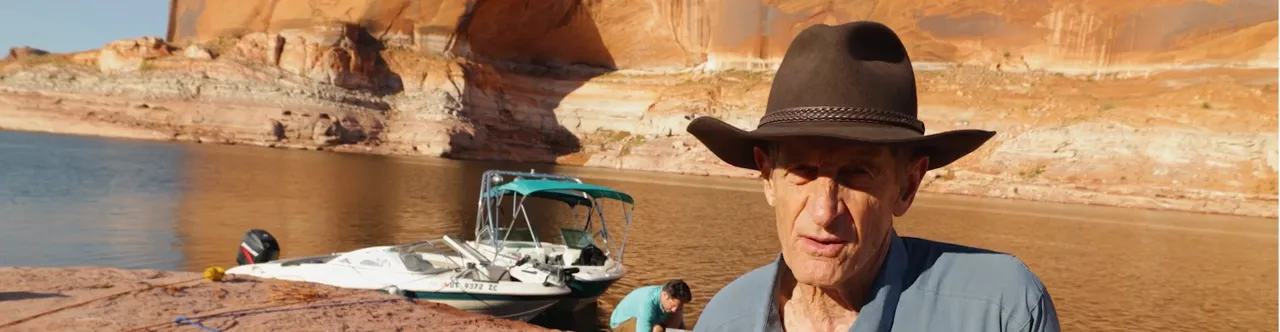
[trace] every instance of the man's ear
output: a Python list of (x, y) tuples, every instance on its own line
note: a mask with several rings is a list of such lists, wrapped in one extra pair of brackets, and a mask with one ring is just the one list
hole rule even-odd
[(765, 151), (761, 147), (757, 146), (753, 148), (754, 159), (758, 168), (761, 173), (760, 177), (762, 182), (764, 195), (769, 205), (773, 207), (775, 198), (771, 180), (772, 172), (774, 167), (773, 162)]
[(908, 168), (904, 174), (906, 178), (902, 180), (898, 196), (894, 203), (894, 216), (899, 217), (904, 215), (913, 203), (923, 178), (928, 169), (929, 163), (929, 159), (926, 155), (911, 161), (907, 166)]

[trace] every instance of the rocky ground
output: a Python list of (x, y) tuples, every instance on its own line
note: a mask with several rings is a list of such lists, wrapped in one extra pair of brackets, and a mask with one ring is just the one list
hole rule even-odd
[[(16, 51), (0, 65), (0, 129), (375, 153), (444, 156), (452, 158), (539, 162), (721, 176), (753, 176), (752, 172), (726, 167), (683, 130), (695, 116), (715, 116), (752, 129), (761, 114), (772, 78), (767, 72), (731, 71), (638, 72), (575, 66), (550, 68), (488, 60), (441, 57), (369, 41), (347, 25), (318, 25), (311, 28), (258, 33), (179, 48), (152, 37), (114, 42), (101, 49), (73, 54), (44, 54), (29, 50)], [(922, 118), (930, 133), (959, 128), (983, 128), (1000, 132), (988, 145), (953, 165), (931, 172), (923, 191), (1046, 201), (1276, 217), (1277, 92), (1276, 69), (1206, 69), (1075, 75), (1032, 70), (997, 61), (990, 65), (917, 64)]]
[(89, 331), (102, 330), (125, 331), (196, 330), (193, 326), (173, 323), (177, 316), (216, 330), (253, 331), (385, 331), (398, 330), (445, 331), (548, 331), (533, 325), (470, 313), (441, 304), (412, 300), (376, 292), (347, 290), (315, 284), (282, 282), (247, 278), (225, 279), (219, 282), (203, 280), (199, 273), (88, 267), (80, 268), (40, 268), (0, 267), (0, 318), (0, 331)]

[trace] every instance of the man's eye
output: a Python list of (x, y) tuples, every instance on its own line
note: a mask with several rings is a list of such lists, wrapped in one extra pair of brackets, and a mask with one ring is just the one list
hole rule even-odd
[(816, 177), (817, 173), (817, 169), (815, 167), (805, 166), (798, 167), (794, 167), (788, 170), (788, 174), (798, 177), (804, 180), (811, 180)]
[(842, 169), (838, 174), (840, 181), (848, 185), (852, 185), (855, 183), (864, 181), (872, 176), (871, 172), (864, 168), (850, 168)]
[(863, 168), (847, 168), (841, 170), (839, 174), (840, 178), (848, 178), (856, 176), (866, 175), (870, 175), (870, 172)]

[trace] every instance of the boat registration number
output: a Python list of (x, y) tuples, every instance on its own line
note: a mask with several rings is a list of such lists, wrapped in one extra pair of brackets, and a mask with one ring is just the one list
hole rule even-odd
[(445, 283), (445, 288), (450, 288), (468, 290), (479, 290), (498, 291), (498, 284), (483, 283), (465, 282), (451, 281)]

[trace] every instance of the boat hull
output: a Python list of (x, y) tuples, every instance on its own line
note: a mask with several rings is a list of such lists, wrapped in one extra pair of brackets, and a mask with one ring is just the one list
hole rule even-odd
[(455, 308), (475, 313), (483, 314), (511, 320), (528, 321), (555, 305), (562, 300), (563, 296), (516, 296), (481, 294), (447, 293), (409, 291), (403, 294), (407, 297), (448, 305)]
[(280, 280), (307, 282), (351, 289), (364, 289), (382, 291), (413, 298), (445, 304), (461, 310), (515, 320), (528, 321), (570, 295), (572, 290), (565, 286), (554, 287), (542, 284), (511, 281), (490, 282), (460, 279), (458, 273), (448, 269), (435, 273), (422, 273), (381, 270), (342, 263), (361, 259), (342, 259), (339, 255), (302, 258), (233, 267), (226, 272), (230, 275), (241, 275)]
[(562, 299), (555, 306), (556, 310), (564, 310), (577, 311), (582, 310), (596, 304), (598, 298), (606, 292), (618, 279), (606, 279), (608, 280), (590, 281), (581, 281), (577, 280), (571, 281), (568, 285), (572, 290), (568, 297)]
[[(574, 278), (565, 284), (570, 288), (570, 293), (556, 305), (554, 310), (580, 310), (592, 304), (611, 287), (627, 273), (625, 267), (607, 268), (603, 266), (591, 266), (565, 265), (564, 267), (577, 268), (581, 270), (574, 274)], [(567, 254), (575, 259), (581, 250), (572, 249), (561, 244), (545, 243), (540, 243), (540, 249), (529, 242), (517, 241), (508, 241), (507, 244), (516, 246), (504, 248), (504, 252), (520, 253), (526, 255), (537, 252)], [(484, 255), (493, 256), (496, 252), (493, 246), (469, 241), (467, 245), (476, 246)]]
[(591, 300), (593, 301), (607, 291), (618, 279), (604, 279), (606, 280), (590, 281), (573, 280), (567, 284), (572, 289), (568, 299)]

